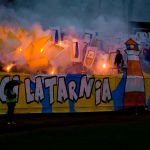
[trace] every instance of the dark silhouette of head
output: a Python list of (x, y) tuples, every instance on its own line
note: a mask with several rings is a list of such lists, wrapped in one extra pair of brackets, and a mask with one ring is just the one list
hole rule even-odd
[(118, 48), (117, 50), (117, 54), (120, 54), (120, 50)]

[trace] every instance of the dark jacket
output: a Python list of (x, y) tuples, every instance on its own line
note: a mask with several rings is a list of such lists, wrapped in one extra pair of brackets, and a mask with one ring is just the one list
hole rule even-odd
[(114, 64), (118, 66), (119, 65), (121, 65), (119, 64), (123, 65), (123, 57), (121, 53), (120, 53), (116, 55)]
[(10, 89), (6, 89), (4, 92), (6, 96), (6, 103), (16, 103), (17, 101), (16, 93), (15, 93)]

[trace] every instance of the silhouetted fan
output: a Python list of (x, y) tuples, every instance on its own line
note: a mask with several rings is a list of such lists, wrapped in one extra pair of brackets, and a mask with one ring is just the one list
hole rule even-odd
[(20, 85), (22, 82), (23, 81), (16, 80), (12, 80), (10, 81), (5, 85), (4, 92), (7, 97), (11, 99), (16, 98), (16, 93), (13, 93), (13, 90), (14, 86)]

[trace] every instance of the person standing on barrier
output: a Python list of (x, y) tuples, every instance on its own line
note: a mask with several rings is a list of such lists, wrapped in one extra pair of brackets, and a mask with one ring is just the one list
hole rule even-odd
[(122, 68), (124, 64), (124, 62), (122, 54), (121, 55), (120, 50), (117, 50), (117, 53), (115, 58), (114, 65), (116, 65), (118, 70), (118, 73), (121, 73), (122, 72)]

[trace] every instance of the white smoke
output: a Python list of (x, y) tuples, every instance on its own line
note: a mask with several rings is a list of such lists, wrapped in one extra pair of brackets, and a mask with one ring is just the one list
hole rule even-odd
[[(60, 27), (64, 29), (72, 37), (76, 37), (76, 38), (80, 37), (80, 33), (84, 33), (86, 31), (91, 31), (94, 35), (96, 31), (100, 34), (97, 35), (100, 41), (100, 45), (99, 50), (104, 50), (108, 52), (116, 50), (118, 48), (122, 48), (126, 39), (129, 37), (127, 36), (128, 30), (128, 21), (142, 19), (139, 13), (137, 18), (136, 16), (135, 18), (136, 10), (141, 10), (144, 6), (148, 6), (144, 10), (145, 13), (148, 9), (149, 1), (145, 0), (142, 5), (141, 0), (137, 0), (138, 6), (134, 0), (126, 0), (128, 1), (120, 0), (116, 0), (114, 1), (110, 0), (104, 1), (106, 0), (71, 0), (73, 1), (67, 0), (44, 0), (40, 1), (34, 0), (11, 0), (10, 2), (5, 3), (2, 0), (0, 7), (0, 25), (8, 26), (13, 29), (13, 33), (15, 33), (14, 28), (25, 28), (33, 34), (30, 38), (28, 35), (26, 39), (21, 39), (21, 47), (26, 47), (34, 39), (43, 35), (51, 34), (50, 27)], [(8, 39), (6, 45), (10, 45), (10, 49), (9, 47), (3, 48), (6, 50), (11, 49), (15, 49), (18, 45), (17, 41), (10, 41)], [(144, 13), (142, 12), (143, 18), (146, 18)], [(2, 39), (6, 37), (1, 37)]]
[[(125, 22), (126, 22), (124, 14), (123, 5), (122, 6), (123, 1), (122, 0), (118, 0), (114, 2), (113, 3), (109, 0), (111, 2), (106, 2), (102, 0), (94, 0), (96, 1), (88, 0), (72, 0), (74, 1), (66, 0), (50, 0), (52, 1), (46, 0), (39, 1), (33, 0), (32, 1), (26, 0), (27, 1), (19, 0), (14, 0), (12, 4), (6, 7), (7, 6), (1, 6), (0, 9), (0, 18), (1, 22), (13, 23), (21, 25), (24, 27), (28, 28), (30, 27), (32, 23), (36, 23), (36, 22), (40, 24), (45, 28), (49, 28), (51, 26), (63, 26), (67, 27), (74, 26), (79, 30), (87, 28), (88, 29), (100, 30), (104, 32), (106, 32), (110, 30), (115, 30), (115, 32), (118, 27), (121, 30), (125, 30)], [(113, 4), (113, 7), (110, 6)]]

